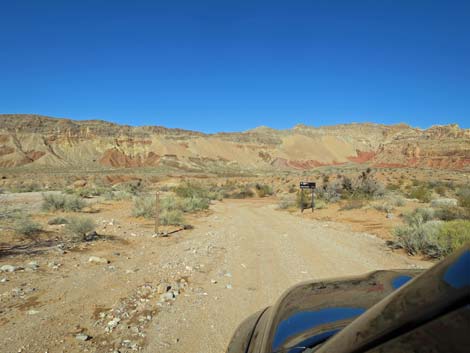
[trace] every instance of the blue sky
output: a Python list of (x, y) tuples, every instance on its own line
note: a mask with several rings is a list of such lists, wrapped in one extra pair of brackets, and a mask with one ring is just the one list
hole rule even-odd
[(384, 123), (406, 122), (414, 126), (427, 127), (433, 124), (457, 123), (464, 127), (470, 126), (470, 1), (396, 0), (352, 1), (316, 0), (264, 1), (258, 0), (196, 1), (90, 0), (72, 1), (5, 1), (0, 1), (0, 113), (32, 113), (79, 119), (95, 118), (133, 125), (162, 125), (210, 132), (246, 130), (261, 125), (287, 129), (298, 123), (316, 126), (365, 121)]

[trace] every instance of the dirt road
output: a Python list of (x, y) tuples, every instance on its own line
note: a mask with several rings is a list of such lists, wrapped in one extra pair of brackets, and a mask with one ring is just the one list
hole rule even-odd
[(258, 310), (273, 303), (283, 291), (300, 281), (359, 274), (378, 269), (428, 267), (427, 263), (413, 261), (403, 256), (390, 252), (384, 245), (383, 241), (364, 233), (352, 233), (344, 226), (339, 224), (313, 221), (276, 210), (272, 204), (264, 202), (231, 201), (218, 204), (214, 209), (215, 214), (206, 219), (190, 237), (210, 237), (211, 246), (221, 251), (218, 257), (201, 259), (206, 270), (193, 275), (192, 286), (198, 289), (195, 295), (183, 296), (172, 309), (161, 313), (149, 330), (147, 352), (223, 352), (234, 330), (241, 320)]
[[(152, 238), (152, 225), (116, 213), (111, 206), (102, 205), (95, 218), (101, 224), (98, 233), (109, 235), (109, 240), (89, 243), (82, 249), (67, 252), (55, 251), (29, 256), (0, 257), (0, 266), (6, 264), (26, 267), (24, 271), (0, 274), (0, 352), (130, 352), (138, 350), (150, 353), (165, 352), (222, 353), (238, 323), (252, 313), (274, 302), (283, 291), (300, 281), (358, 274), (378, 269), (424, 267), (430, 263), (419, 262), (389, 251), (382, 241), (368, 234), (351, 232), (345, 225), (311, 220), (276, 209), (271, 200), (227, 200), (212, 205), (212, 214), (194, 220), (195, 229), (178, 233), (166, 238)], [(97, 256), (107, 259), (110, 263), (89, 263), (90, 256)], [(38, 269), (29, 270), (28, 263), (31, 259), (38, 263)]]

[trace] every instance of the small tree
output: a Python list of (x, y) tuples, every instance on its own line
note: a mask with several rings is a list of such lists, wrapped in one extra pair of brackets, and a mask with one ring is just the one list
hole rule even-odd
[(33, 238), (38, 235), (41, 231), (42, 229), (40, 224), (36, 222), (33, 221), (29, 215), (24, 215), (19, 218), (16, 221), (14, 226), (16, 233), (29, 238)]
[(92, 231), (96, 228), (96, 225), (92, 218), (86, 217), (71, 217), (68, 221), (66, 226), (66, 230), (71, 234), (74, 241), (83, 241), (88, 233)]

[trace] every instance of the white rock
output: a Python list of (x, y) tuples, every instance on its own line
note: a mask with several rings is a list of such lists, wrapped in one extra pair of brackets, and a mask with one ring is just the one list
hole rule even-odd
[(110, 263), (110, 261), (104, 258), (99, 257), (95, 256), (91, 256), (88, 260), (88, 262), (93, 263), (106, 264)]
[(4, 265), (0, 267), (0, 272), (14, 272), (19, 270), (23, 268), (22, 267), (10, 265)]
[(115, 318), (108, 322), (107, 325), (110, 329), (114, 329), (119, 323), (121, 321), (120, 318), (116, 317)]
[(82, 341), (86, 341), (92, 338), (86, 334), (82, 333), (80, 333), (75, 336), (76, 339)]
[(31, 310), (27, 311), (27, 314), (30, 315), (35, 315), (39, 313), (39, 311), (35, 310)]
[(172, 300), (176, 299), (175, 298), (174, 293), (170, 291), (171, 292), (167, 292), (160, 295), (160, 302), (164, 302)]
[(226, 287), (228, 289), (232, 289), (232, 285), (231, 284), (227, 284)]

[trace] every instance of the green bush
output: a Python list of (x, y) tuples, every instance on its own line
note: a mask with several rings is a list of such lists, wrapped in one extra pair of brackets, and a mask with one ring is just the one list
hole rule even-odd
[(387, 197), (388, 204), (389, 203), (395, 207), (401, 207), (405, 206), (406, 202), (405, 198), (399, 195), (391, 195)]
[(70, 233), (74, 241), (83, 241), (85, 237), (88, 233), (92, 231), (96, 228), (96, 225), (92, 218), (86, 217), (71, 217), (66, 225), (66, 231)]
[(459, 202), (459, 205), (466, 208), (470, 208), (470, 189), (469, 187), (465, 187), (458, 190), (457, 194)]
[(439, 252), (436, 248), (435, 239), (439, 231), (440, 225), (440, 221), (423, 222), (421, 218), (416, 218), (413, 222), (406, 225), (398, 227), (394, 229), (394, 234), (397, 240), (397, 245), (403, 248), (413, 255), (419, 252), (437, 257)]
[(128, 200), (132, 199), (135, 195), (127, 191), (121, 190), (109, 190), (104, 193), (103, 194), (104, 199), (107, 200), (113, 200), (117, 201)]
[(300, 190), (297, 192), (296, 203), (297, 208), (304, 209), (308, 207), (311, 207), (311, 195), (309, 194), (304, 190)]
[(463, 246), (466, 242), (470, 242), (470, 221), (466, 220), (452, 220), (454, 221), (445, 222), (441, 225), (437, 234), (436, 240), (439, 250), (439, 257), (447, 255), (458, 249)]
[(181, 184), (174, 188), (174, 191), (176, 195), (182, 198), (198, 197), (203, 198), (208, 198), (208, 194), (209, 194), (208, 190), (198, 184), (187, 182)]
[(342, 189), (342, 185), (338, 182), (337, 181), (335, 182), (329, 182), (323, 185), (315, 191), (315, 193), (318, 198), (323, 200), (329, 203), (339, 201), (343, 193)]
[(266, 184), (256, 184), (255, 187), (256, 192), (258, 197), (262, 198), (263, 197), (268, 196), (273, 194), (273, 190), (271, 186)]
[(388, 202), (383, 202), (385, 203), (382, 203), (374, 205), (374, 208), (379, 211), (385, 212), (386, 213), (390, 213), (394, 210), (394, 206)]
[(154, 197), (135, 197), (134, 200), (132, 215), (135, 217), (153, 218), (155, 217), (156, 207), (155, 202), (156, 202)]
[(447, 191), (447, 188), (443, 185), (439, 185), (435, 187), (435, 189), (436, 193), (440, 195), (441, 196), (445, 196)]
[(15, 232), (20, 235), (28, 237), (33, 237), (40, 233), (42, 229), (40, 224), (36, 222), (35, 222), (31, 219), (30, 215), (21, 215), (16, 221), (14, 225)]
[(183, 224), (184, 220), (183, 215), (181, 211), (176, 209), (172, 209), (174, 210), (162, 210), (159, 217), (160, 223), (163, 225), (179, 225)]
[[(210, 204), (210, 200), (206, 198), (194, 197), (181, 198), (172, 196), (167, 196), (167, 197), (160, 199), (160, 203), (159, 207), (161, 214), (166, 212), (170, 215), (164, 217), (169, 217), (175, 214), (171, 211), (186, 212), (193, 212), (208, 209)], [(134, 203), (132, 215), (136, 217), (152, 218), (155, 217), (155, 197), (141, 197), (134, 199)]]
[(33, 183), (29, 184), (22, 184), (16, 185), (11, 188), (11, 192), (16, 193), (23, 193), (32, 192), (41, 191), (42, 189), (40, 185), (36, 183)]
[(223, 195), (227, 198), (240, 199), (250, 198), (254, 197), (255, 194), (254, 193), (248, 186), (245, 186), (245, 187), (238, 191), (231, 193)]
[(327, 204), (324, 200), (318, 199), (319, 200), (315, 200), (315, 209), (323, 209), (327, 208)]
[(87, 204), (83, 200), (76, 196), (72, 196), (60, 194), (43, 194), (42, 196), (43, 198), (42, 209), (46, 211), (70, 211), (77, 212), (81, 210)]
[(296, 199), (291, 196), (284, 196), (279, 200), (278, 207), (280, 209), (285, 209), (294, 208), (296, 205)]
[(140, 194), (144, 191), (144, 187), (140, 181), (132, 181), (125, 183), (121, 184), (116, 187), (118, 191), (121, 191), (131, 195), (136, 196)]
[(454, 206), (444, 206), (437, 208), (435, 211), (435, 217), (442, 220), (447, 221), (462, 219), (466, 219), (469, 220), (470, 218), (470, 209)]
[(470, 240), (470, 221), (466, 220), (454, 220), (446, 222), (442, 221), (432, 221), (433, 215), (430, 209), (417, 209), (412, 213), (405, 217), (406, 225), (395, 228), (394, 233), (397, 240), (396, 244), (405, 249), (412, 254), (416, 254), (420, 252), (428, 256), (439, 258), (447, 255), (456, 250), (466, 242)]
[(405, 222), (409, 225), (428, 222), (429, 221), (434, 219), (435, 215), (435, 211), (431, 208), (417, 208), (411, 212), (406, 213), (403, 215)]
[(76, 188), (70, 188), (63, 191), (67, 194), (74, 195), (84, 198), (89, 198), (102, 195), (109, 191), (109, 188), (101, 187), (93, 186), (95, 187), (89, 186), (88, 187)]
[(432, 191), (424, 185), (423, 185), (412, 188), (409, 194), (409, 197), (413, 199), (417, 199), (421, 202), (426, 202), (426, 203), (431, 201), (432, 193)]
[(386, 189), (390, 191), (399, 191), (400, 189), (400, 185), (391, 183), (386, 185)]
[(49, 220), (48, 219), (48, 224), (51, 225), (58, 225), (67, 224), (68, 222), (68, 220), (66, 218), (62, 217), (56, 217)]
[(190, 197), (181, 200), (181, 206), (183, 211), (186, 212), (194, 212), (202, 210), (208, 209), (210, 204), (210, 200), (206, 198), (194, 197)]

